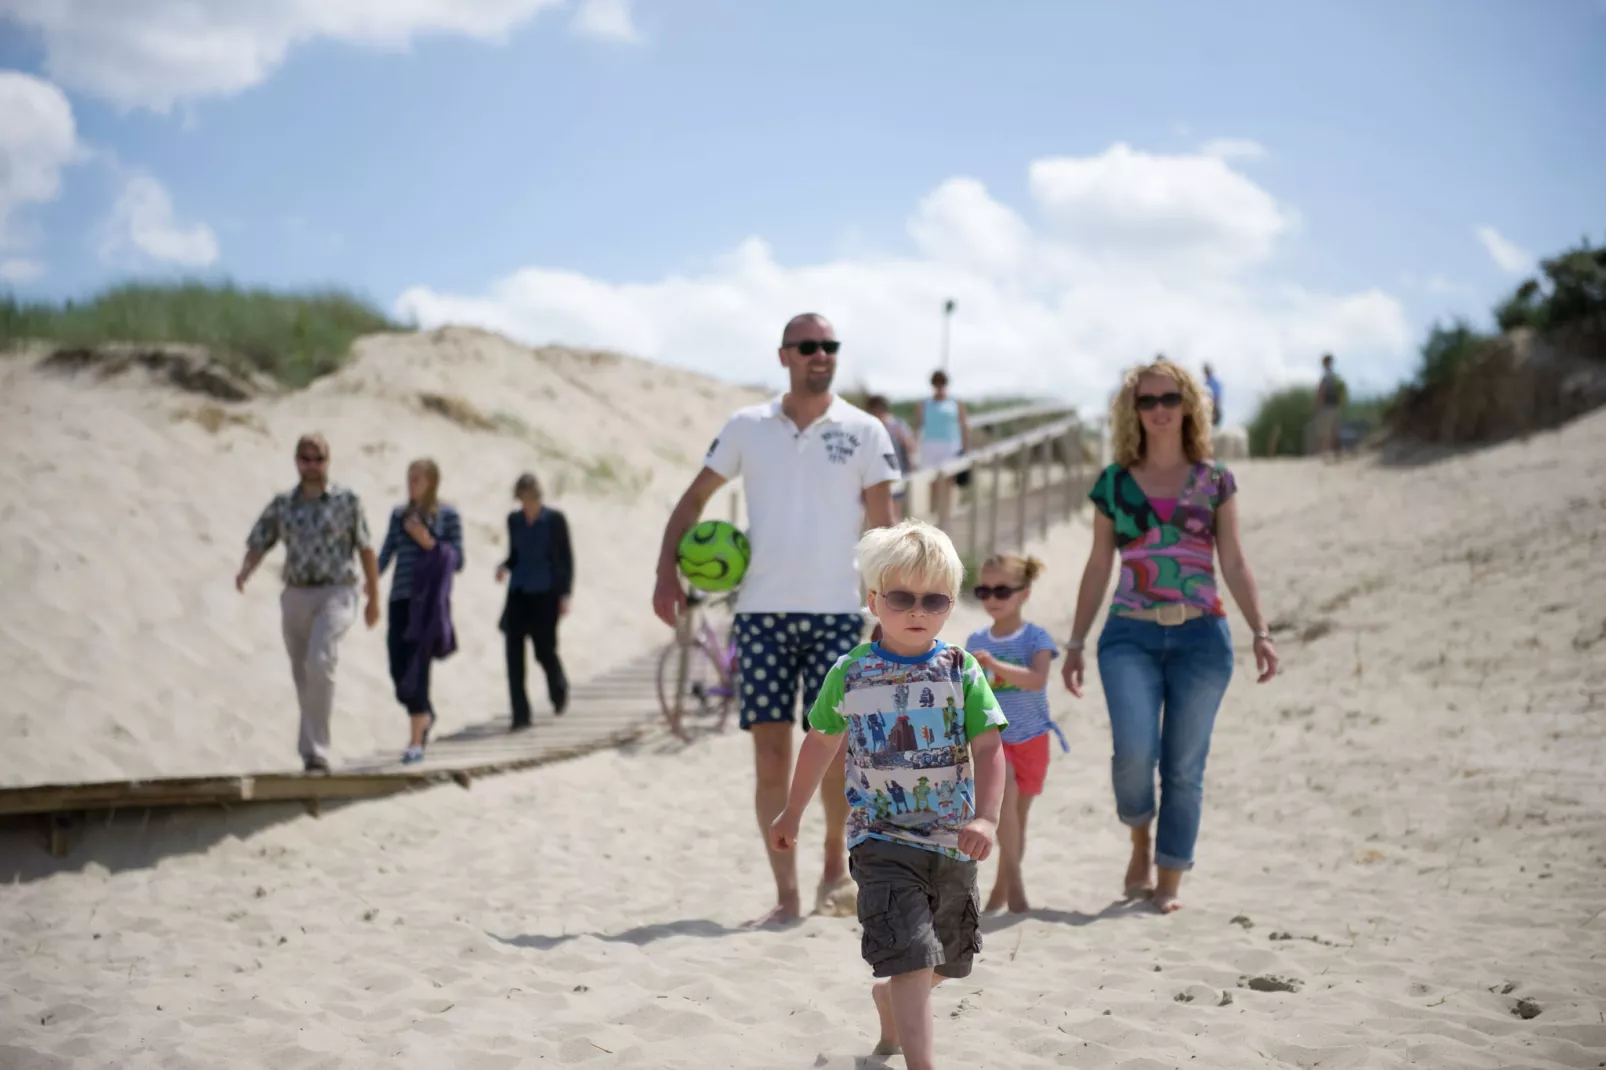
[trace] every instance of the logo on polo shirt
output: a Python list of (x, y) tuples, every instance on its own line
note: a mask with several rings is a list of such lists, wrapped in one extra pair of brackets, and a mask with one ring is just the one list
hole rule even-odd
[(832, 428), (823, 432), (822, 436), (828, 459), (835, 464), (846, 464), (856, 453), (861, 443), (858, 436), (848, 431)]
[(717, 436), (713, 441), (704, 457), (711, 457), (717, 449), (720, 440)]

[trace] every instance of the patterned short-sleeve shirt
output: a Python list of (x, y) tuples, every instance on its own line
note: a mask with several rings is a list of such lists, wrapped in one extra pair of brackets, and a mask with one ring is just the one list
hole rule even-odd
[(349, 489), (331, 483), (318, 498), (304, 498), (298, 488), (277, 495), (264, 510), (247, 538), (248, 549), (264, 553), (283, 540), (287, 553), (282, 577), (289, 586), (353, 585), (358, 581), (354, 557), (359, 550), (371, 547), (370, 534), (358, 495)]
[(1216, 510), (1236, 493), (1236, 483), (1229, 469), (1219, 464), (1195, 464), (1169, 518), (1164, 520), (1130, 472), (1120, 465), (1110, 465), (1101, 474), (1088, 496), (1096, 508), (1112, 521), (1122, 569), (1112, 605), (1115, 610), (1145, 611), (1164, 604), (1183, 603), (1218, 617), (1226, 614), (1216, 586), (1214, 556)]
[(810, 714), (810, 727), (830, 736), (848, 732), (845, 793), (850, 807), (847, 829), (850, 846), (873, 838), (934, 851), (959, 860), (969, 860), (958, 848), (958, 831), (975, 818), (975, 784), (969, 743), (985, 731), (1004, 728), (1008, 723), (975, 659), (965, 650), (939, 642), (922, 657), (898, 657), (874, 643), (862, 644), (843, 656), (828, 673)]

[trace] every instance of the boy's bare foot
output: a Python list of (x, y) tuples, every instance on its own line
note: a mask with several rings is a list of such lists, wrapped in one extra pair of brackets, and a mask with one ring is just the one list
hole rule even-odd
[(902, 1053), (893, 1016), (890, 998), (890, 981), (883, 980), (872, 985), (871, 993), (878, 1015), (880, 1026), (880, 1036), (873, 1050), (875, 1055), (893, 1055)]

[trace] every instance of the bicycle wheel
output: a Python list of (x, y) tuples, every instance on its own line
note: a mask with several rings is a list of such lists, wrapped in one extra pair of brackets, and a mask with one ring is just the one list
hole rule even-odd
[(689, 723), (694, 721), (703, 730), (718, 731), (723, 729), (733, 698), (732, 687), (707, 649), (695, 639), (676, 639), (668, 644), (660, 656), (657, 673), (657, 689), (661, 710), (671, 731), (682, 740), (690, 740)]

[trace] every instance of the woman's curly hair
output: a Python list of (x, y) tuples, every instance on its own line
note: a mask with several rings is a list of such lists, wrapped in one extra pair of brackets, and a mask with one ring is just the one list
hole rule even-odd
[(1163, 376), (1175, 382), (1183, 398), (1182, 445), (1189, 460), (1195, 463), (1209, 460), (1213, 455), (1211, 397), (1187, 370), (1162, 356), (1150, 363), (1132, 368), (1125, 374), (1122, 386), (1113, 402), (1110, 414), (1114, 460), (1124, 468), (1133, 468), (1142, 462), (1146, 452), (1145, 434), (1136, 406), (1137, 384), (1147, 375)]

